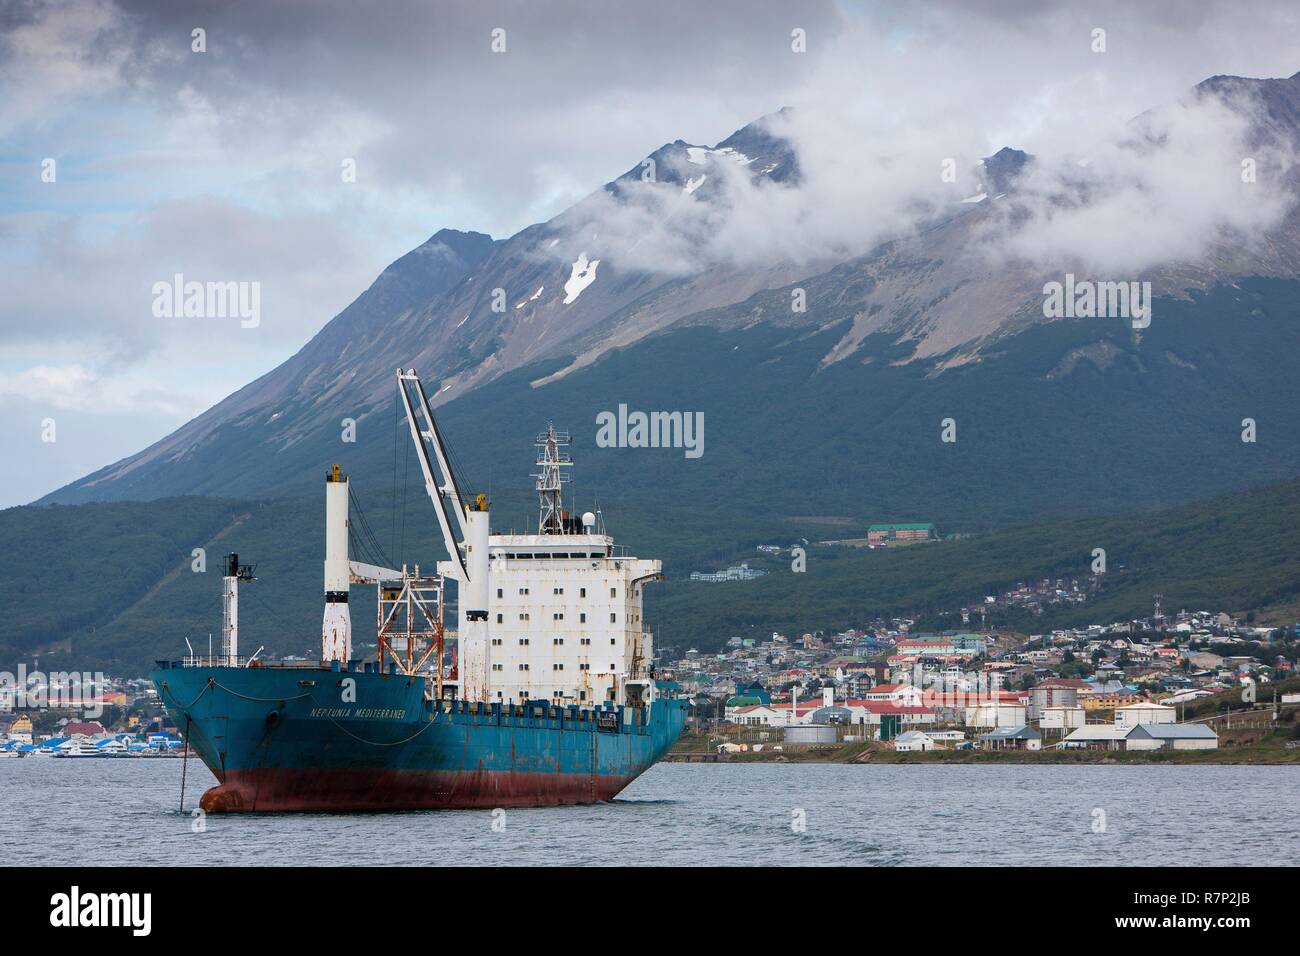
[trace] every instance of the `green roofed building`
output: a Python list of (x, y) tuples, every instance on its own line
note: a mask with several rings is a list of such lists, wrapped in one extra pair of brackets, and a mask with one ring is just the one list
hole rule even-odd
[(887, 544), (891, 542), (911, 542), (936, 540), (938, 536), (935, 527), (932, 523), (904, 523), (902, 524), (879, 524), (870, 526), (868, 532), (868, 545), (875, 545)]

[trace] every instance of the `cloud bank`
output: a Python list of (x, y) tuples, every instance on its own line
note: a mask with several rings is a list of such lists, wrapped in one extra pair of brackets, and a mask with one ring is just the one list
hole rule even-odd
[[(352, 2), (236, 4), (155, 0), (0, 1), (0, 377), (31, 392), (22, 402), (3, 394), (0, 470), (43, 468), (36, 455), (42, 407), (73, 415), (118, 409), (98, 430), (118, 442), (72, 445), (37, 481), (47, 489), (139, 448), (291, 354), (395, 259), (444, 226), (509, 235), (593, 195), (573, 224), (591, 256), (624, 266), (683, 273), (721, 263), (816, 262), (864, 252), (877, 242), (923, 228), (979, 189), (977, 160), (1008, 144), (1041, 158), (1023, 190), (1019, 229), (998, 249), (1007, 256), (1191, 255), (1198, 236), (1266, 229), (1286, 203), (1263, 172), (1253, 193), (1230, 181), (1240, 158), (1238, 117), (1196, 105), (1169, 118), (1169, 138), (1153, 152), (1125, 147), (1129, 120), (1215, 74), (1286, 76), (1296, 72), (1300, 11), (1282, 0), (1252, 5), (1247, 17), (1229, 2), (1043, 4), (943, 2), (865, 6), (768, 0), (621, 6), (566, 0), (554, 3), (391, 0), (377, 11)], [(666, 142), (711, 143), (780, 106), (793, 107), (772, 128), (795, 143), (804, 179), (793, 190), (718, 164), (706, 191), (648, 190), (625, 208), (603, 208), (602, 184)], [(152, 284), (176, 272), (201, 280), (261, 282), (264, 318), (260, 327), (155, 319), (150, 310)], [(1084, 210), (1059, 201), (1076, 186), (1098, 200)], [(956, 183), (938, 177), (943, 159), (954, 159)], [(1106, 30), (1107, 52), (1092, 52), (1093, 31)], [(87, 378), (42, 376), (40, 369), (77, 370)], [(205, 30), (205, 53), (192, 51), (193, 30)], [(29, 493), (0, 489), (0, 506)], [(791, 49), (795, 29), (806, 37), (805, 53)], [(504, 30), (505, 52), (491, 50), (497, 29)], [(57, 179), (41, 178), (48, 159), (56, 161)], [(340, 176), (347, 160), (355, 161), (355, 182)]]

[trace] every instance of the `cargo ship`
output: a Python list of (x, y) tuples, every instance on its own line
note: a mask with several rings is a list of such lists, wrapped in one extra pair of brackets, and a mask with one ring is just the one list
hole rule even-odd
[[(218, 781), (199, 801), (206, 812), (343, 811), (540, 806), (608, 801), (657, 761), (677, 739), (685, 723), (687, 703), (654, 677), (652, 636), (642, 621), (642, 589), (662, 576), (660, 562), (628, 556), (607, 533), (600, 512), (573, 516), (565, 507), (569, 436), (549, 425), (537, 438), (537, 533), (493, 534), (487, 495), (464, 491), (415, 370), (397, 369), (397, 389), (448, 557), (428, 576), (417, 566), (396, 569), (353, 560), (350, 480), (336, 464), (325, 477), (325, 554), (321, 658), (310, 661), (240, 657), (237, 597), (256, 569), (228, 555), (223, 580), (223, 617), (220, 654), (159, 662), (151, 678), (180, 733)], [(373, 660), (353, 658), (350, 588), (362, 584), (377, 587), (376, 650)], [(456, 634), (444, 627), (447, 590), (456, 587)]]

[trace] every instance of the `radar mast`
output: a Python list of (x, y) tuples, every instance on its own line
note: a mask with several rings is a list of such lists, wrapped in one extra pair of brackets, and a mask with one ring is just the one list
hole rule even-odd
[(543, 534), (562, 534), (567, 532), (567, 515), (563, 507), (563, 486), (572, 477), (563, 470), (572, 466), (572, 460), (567, 450), (572, 438), (567, 432), (556, 432), (553, 423), (548, 423), (546, 431), (538, 435), (535, 441), (538, 451), (537, 462), (540, 472), (534, 476), (539, 497), (539, 532)]

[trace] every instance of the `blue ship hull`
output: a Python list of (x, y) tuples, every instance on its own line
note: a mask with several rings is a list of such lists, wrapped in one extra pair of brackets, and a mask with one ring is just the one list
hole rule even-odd
[(162, 662), (151, 676), (165, 706), (190, 745), (220, 782), (203, 796), (200, 806), (207, 812), (236, 812), (515, 807), (595, 802), (612, 798), (663, 755), (677, 739), (685, 723), (687, 701), (661, 697), (647, 707), (561, 708), (538, 702), (512, 706), (426, 698), (426, 678), (379, 672), (375, 667), (331, 669), (323, 666), (201, 667)]

